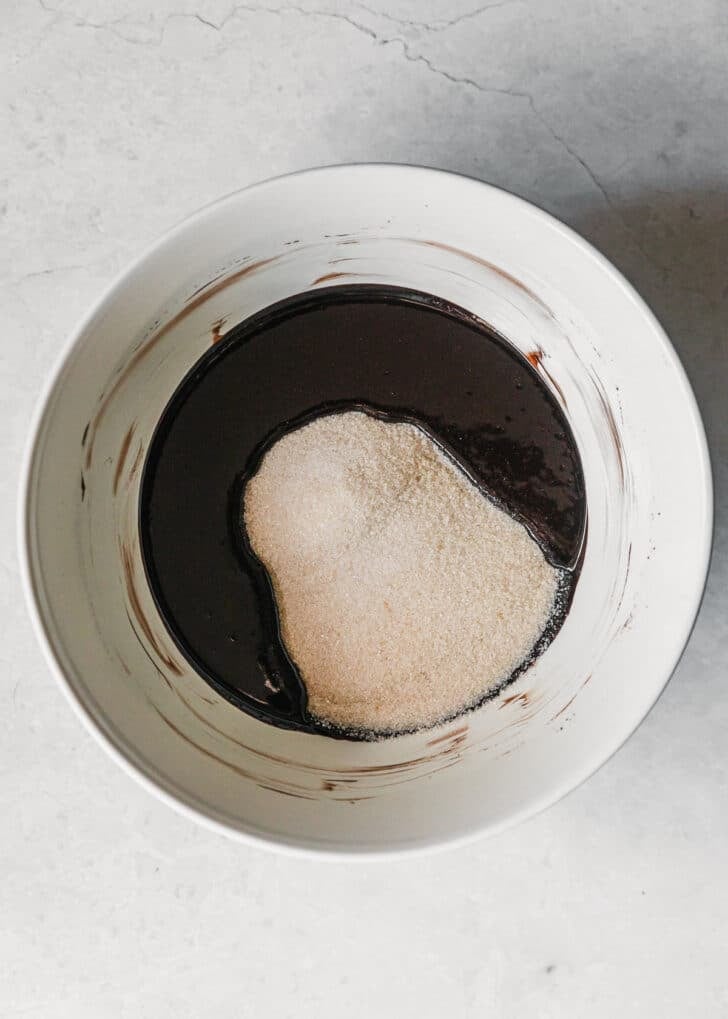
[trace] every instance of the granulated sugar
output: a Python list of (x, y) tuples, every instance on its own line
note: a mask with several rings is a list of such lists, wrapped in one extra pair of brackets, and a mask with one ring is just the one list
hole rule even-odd
[(411, 424), (385, 421), (359, 410), (321, 416), (281, 438), (266, 454), (244, 491), (243, 514), (250, 545), (271, 578), (280, 617), (282, 639), (306, 686), (309, 710), (317, 719), (343, 728), (383, 733), (431, 726), (471, 706), (510, 676), (532, 651), (554, 610), (560, 576), (524, 527), (490, 501), (424, 431)]

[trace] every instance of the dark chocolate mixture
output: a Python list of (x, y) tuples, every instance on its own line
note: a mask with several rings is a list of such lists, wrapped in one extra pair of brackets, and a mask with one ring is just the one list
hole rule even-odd
[(309, 731), (319, 728), (307, 714), (305, 689), (279, 638), (275, 603), (266, 573), (249, 550), (241, 522), (241, 489), (268, 447), (287, 430), (322, 412), (361, 406), (393, 419), (420, 423), (463, 464), (486, 493), (529, 529), (552, 564), (567, 569), (562, 610), (535, 649), (540, 654), (560, 627), (577, 578), (586, 519), (583, 478), (577, 448), (563, 413), (532, 365), (501, 338), (465, 312), (424, 294), (388, 287), (356, 285), (332, 287), (286, 300), (231, 329), (192, 369), (166, 408), (152, 441), (144, 471), (140, 509), (142, 551), (152, 590), (172, 636), (190, 662), (218, 691), (244, 710), (278, 725)]

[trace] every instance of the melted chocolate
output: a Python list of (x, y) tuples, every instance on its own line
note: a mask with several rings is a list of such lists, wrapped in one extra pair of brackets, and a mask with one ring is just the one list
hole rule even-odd
[(428, 295), (395, 288), (359, 285), (331, 287), (285, 300), (231, 329), (198, 361), (170, 401), (155, 432), (145, 466), (140, 504), (142, 551), (152, 591), (173, 638), (193, 666), (219, 692), (244, 710), (275, 724), (307, 731), (325, 731), (307, 714), (305, 688), (280, 639), (275, 602), (265, 569), (250, 552), (241, 522), (241, 491), (268, 447), (284, 433), (322, 412), (359, 406), (391, 419), (420, 423), (463, 464), (482, 490), (528, 528), (552, 564), (567, 569), (561, 608), (534, 650), (534, 657), (546, 647), (562, 623), (578, 575), (586, 518), (583, 477), (577, 448), (564, 414), (532, 365), (501, 338), (469, 314)]

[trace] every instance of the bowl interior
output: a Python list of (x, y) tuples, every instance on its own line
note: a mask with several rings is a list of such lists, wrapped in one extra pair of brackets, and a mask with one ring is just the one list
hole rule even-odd
[[(702, 426), (685, 376), (658, 324), (622, 278), (586, 244), (554, 220), (513, 196), (473, 181), (415, 167), (337, 167), (273, 181), (229, 197), (176, 228), (117, 282), (81, 327), (54, 381), (37, 430), (29, 470), (24, 524), (29, 584), (44, 639), (69, 691), (95, 729), (134, 771), (175, 802), (230, 830), (291, 846), (333, 851), (382, 851), (430, 845), (501, 826), (558, 798), (605, 760), (640, 721), (663, 687), (686, 641), (702, 592), (710, 540), (710, 480)], [(355, 282), (386, 283), (430, 292), (476, 313), (532, 360), (567, 414), (581, 453), (587, 490), (588, 534), (583, 568), (569, 616), (549, 649), (500, 697), (441, 729), (374, 743), (357, 743), (280, 730), (255, 720), (224, 700), (191, 669), (166, 631), (147, 586), (139, 546), (137, 511), (141, 468), (156, 422), (182, 377), (224, 330), (278, 300), (313, 288)]]

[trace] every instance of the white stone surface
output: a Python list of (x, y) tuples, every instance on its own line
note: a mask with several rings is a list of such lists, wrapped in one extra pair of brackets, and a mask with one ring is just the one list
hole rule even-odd
[[(0, 365), (0, 591), (3, 625), (0, 682), (0, 1016), (52, 1019), (232, 1017), (517, 1016), (614, 1019), (728, 1015), (728, 988), (722, 972), (728, 947), (728, 516), (728, 422), (721, 404), (728, 386), (726, 267), (728, 263), (728, 138), (725, 103), (728, 14), (720, 0), (577, 3), (572, 0), (389, 0), (235, 5), (228, 0), (4, 0), (0, 22)], [(717, 484), (716, 546), (707, 595), (692, 641), (670, 686), (639, 732), (595, 778), (548, 813), (490, 842), (402, 863), (360, 865), (294, 861), (240, 846), (193, 826), (133, 784), (86, 735), (48, 676), (22, 606), (13, 541), (19, 457), (39, 388), (70, 327), (118, 269), (164, 229), (205, 202), (257, 179), (308, 165), (350, 160), (391, 160), (432, 164), (483, 177), (531, 199), (577, 227), (627, 273), (662, 318), (689, 370), (708, 426)]]

